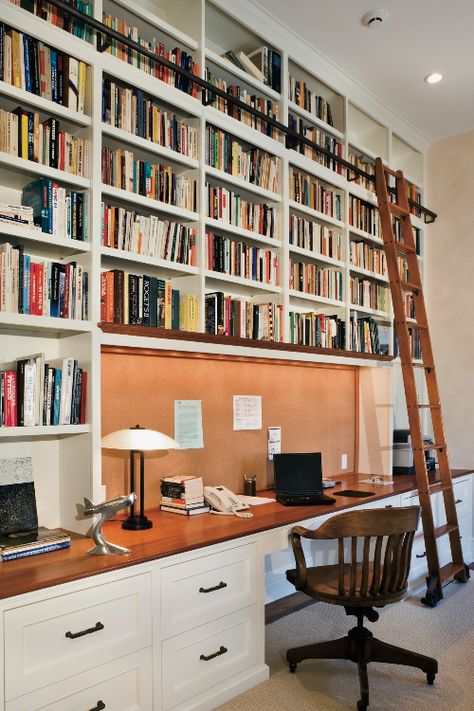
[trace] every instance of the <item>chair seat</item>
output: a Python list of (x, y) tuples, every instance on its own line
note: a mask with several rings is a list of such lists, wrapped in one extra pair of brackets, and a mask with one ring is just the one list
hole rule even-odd
[[(356, 571), (356, 588), (355, 595), (350, 595), (350, 564), (345, 564), (344, 569), (344, 595), (339, 594), (339, 565), (335, 565), (312, 567), (307, 569), (307, 579), (306, 586), (301, 589), (297, 584), (297, 569), (286, 570), (287, 580), (303, 592), (312, 597), (333, 604), (338, 604), (353, 607), (365, 607), (376, 606), (381, 607), (398, 601), (403, 598), (406, 588), (393, 593), (386, 592), (382, 594), (370, 595), (369, 591), (366, 596), (359, 593), (362, 575), (362, 565), (358, 563)], [(371, 569), (368, 577), (371, 579)]]

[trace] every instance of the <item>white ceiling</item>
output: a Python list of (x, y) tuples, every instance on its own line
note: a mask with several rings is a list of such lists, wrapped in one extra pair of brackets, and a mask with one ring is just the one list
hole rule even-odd
[[(375, 5), (369, 0), (259, 0), (254, 3), (263, 8), (354, 78), (432, 141), (474, 128), (474, 0), (375, 0)], [(390, 15), (384, 24), (377, 27), (368, 28), (362, 25), (361, 18), (368, 10), (375, 9), (387, 9)], [(438, 85), (427, 85), (423, 77), (435, 70), (443, 74), (443, 79)]]

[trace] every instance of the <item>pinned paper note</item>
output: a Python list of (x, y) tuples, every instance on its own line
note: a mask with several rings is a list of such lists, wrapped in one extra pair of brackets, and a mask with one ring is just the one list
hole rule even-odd
[(233, 395), (233, 430), (258, 430), (262, 429), (262, 396), (251, 396)]
[(174, 437), (179, 443), (181, 449), (188, 449), (203, 448), (202, 407), (202, 400), (175, 400), (174, 405)]

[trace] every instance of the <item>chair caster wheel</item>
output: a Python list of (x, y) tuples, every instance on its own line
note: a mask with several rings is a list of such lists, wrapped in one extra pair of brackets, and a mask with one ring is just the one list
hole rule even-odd
[(367, 711), (367, 707), (368, 708), (366, 704), (360, 700), (357, 703), (357, 710), (360, 711)]
[(430, 672), (428, 673), (427, 674), (427, 682), (429, 685), (433, 685), (434, 683), (435, 678), (436, 674), (434, 672)]
[(289, 668), (291, 673), (295, 673), (296, 672), (297, 664), (298, 663), (292, 662), (289, 663)]

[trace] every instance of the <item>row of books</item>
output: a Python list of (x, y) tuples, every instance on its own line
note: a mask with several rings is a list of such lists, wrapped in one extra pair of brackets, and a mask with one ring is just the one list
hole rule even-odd
[(317, 264), (296, 261), (289, 259), (289, 288), (309, 294), (337, 300), (343, 300), (343, 275), (342, 271), (321, 266)]
[(147, 216), (136, 212), (102, 202), (102, 242), (103, 246), (187, 265), (194, 266), (196, 261), (196, 229), (174, 221), (162, 220), (156, 215)]
[(47, 260), (35, 261), (39, 259), (24, 253), (23, 245), (13, 246), (8, 242), (0, 245), (0, 311), (12, 313), (75, 319), (88, 319), (88, 273), (74, 261), (69, 263)]
[(359, 317), (355, 311), (350, 317), (350, 337), (351, 351), (381, 355), (388, 355), (389, 346), (388, 339), (388, 329), (378, 324), (376, 320), (370, 317)]
[[(355, 167), (367, 173), (367, 174), (375, 176), (375, 164), (372, 160), (349, 149), (348, 162)], [(352, 181), (366, 189), (375, 192), (375, 182), (359, 175), (348, 170), (347, 172), (348, 176)]]
[(224, 224), (236, 226), (256, 233), (261, 236), (279, 239), (279, 228), (278, 209), (265, 203), (251, 202), (243, 198), (237, 193), (222, 186), (216, 186), (206, 183), (206, 196), (207, 214), (210, 218), (218, 220)]
[(397, 255), (398, 272), (400, 276), (403, 281), (410, 281), (409, 276), (407, 259), (405, 255)]
[[(42, 232), (58, 237), (76, 239), (82, 241), (87, 241), (89, 236), (89, 225), (88, 212), (89, 198), (88, 193), (69, 189), (61, 186), (50, 178), (40, 178), (25, 186), (22, 192), (22, 205), (32, 209), (34, 224), (40, 228)], [(19, 219), (14, 221), (23, 225), (23, 220)]]
[[(218, 77), (206, 66), (205, 75), (205, 79), (216, 87), (244, 103), (256, 109), (270, 118), (279, 120), (279, 107), (278, 103), (249, 92), (246, 88), (235, 84), (229, 85), (225, 80)], [(277, 140), (282, 140), (281, 133), (264, 120), (256, 117), (243, 109), (227, 101), (227, 100), (208, 91), (203, 98), (208, 104), (234, 118), (242, 123), (251, 127)]]
[(162, 511), (184, 515), (195, 515), (210, 512), (210, 507), (205, 503), (204, 494), (204, 490), (202, 477), (187, 475), (176, 475), (162, 478), (160, 484), (161, 503), (160, 507)]
[(350, 298), (352, 304), (370, 308), (375, 310), (387, 312), (389, 307), (389, 292), (387, 287), (379, 283), (351, 275), (350, 278)]
[[(10, 0), (11, 3), (29, 11), (55, 26), (61, 28), (79, 38), (91, 42), (92, 30), (79, 19), (70, 15), (70, 14), (43, 0)], [(88, 16), (92, 16), (93, 12), (93, 0), (68, 0), (67, 4)]]
[(0, 363), (0, 404), (1, 426), (5, 427), (55, 425), (84, 424), (86, 420), (87, 382), (87, 372), (80, 368), (77, 360), (69, 356), (46, 364), (44, 352), (18, 359), (11, 363)]
[(197, 201), (196, 192), (196, 180), (174, 172), (172, 167), (162, 164), (155, 164), (135, 158), (133, 152), (125, 150), (121, 148), (113, 149), (107, 146), (102, 147), (102, 182), (108, 185), (192, 211), (196, 210)]
[(247, 73), (268, 86), (278, 93), (281, 91), (281, 54), (271, 49), (266, 46), (263, 46), (247, 54), (240, 50), (234, 51), (228, 50), (221, 56), (225, 57), (241, 70)]
[(212, 292), (205, 295), (205, 333), (279, 342), (283, 342), (283, 308), (282, 304), (264, 303), (256, 303), (251, 299), (226, 295), (222, 292)]
[(0, 224), (2, 223), (10, 225), (22, 226), (27, 227), (32, 230), (41, 231), (39, 226), (34, 225), (33, 216), (33, 211), (32, 207), (24, 205), (19, 205), (4, 203), (0, 203)]
[(350, 264), (382, 275), (386, 275), (387, 273), (386, 257), (384, 251), (373, 246), (361, 240), (350, 240)]
[(341, 349), (345, 349), (345, 323), (338, 315), (328, 315), (315, 312), (302, 313), (290, 311), (289, 315), (290, 327), (289, 338), (290, 336), (290, 343), (314, 347)]
[(105, 323), (140, 325), (155, 328), (159, 327), (168, 329), (198, 331), (199, 327), (197, 297), (191, 294), (180, 294), (180, 290), (172, 288), (172, 282), (152, 276), (130, 274), (120, 270), (116, 269), (102, 272), (101, 277), (101, 321)]
[(406, 317), (414, 319), (416, 318), (415, 306), (413, 294), (404, 294), (404, 306)]
[(0, 22), (0, 80), (83, 114), (85, 106), (87, 68), (85, 63), (49, 47), (39, 40), (16, 30)]
[(279, 159), (260, 149), (252, 147), (244, 148), (240, 143), (227, 133), (209, 125), (206, 128), (206, 161), (209, 166), (224, 171), (232, 176), (240, 178), (248, 182), (276, 193), (279, 191)]
[(278, 256), (275, 251), (254, 246), (241, 241), (237, 241), (209, 231), (206, 236), (206, 256), (207, 268), (213, 271), (252, 280), (259, 283), (275, 286), (279, 284), (279, 263)]
[(19, 107), (11, 112), (0, 109), (0, 150), (14, 156), (87, 178), (89, 174), (90, 150), (90, 141), (60, 130), (58, 119), (51, 117), (40, 124), (39, 113), (25, 110)]
[[(288, 121), (289, 128), (307, 138), (322, 148), (332, 153), (336, 156), (342, 158), (344, 150), (343, 143), (333, 136), (317, 128), (306, 125), (303, 119), (289, 114)], [(293, 138), (289, 139), (289, 147), (295, 149), (305, 156), (330, 169), (339, 174), (343, 174), (344, 169), (340, 163), (325, 155), (303, 142)]]
[[(412, 225), (413, 234), (416, 250), (417, 255), (421, 257), (421, 229)], [(403, 241), (400, 220), (397, 218), (393, 218), (393, 230), (396, 241)]]
[[(416, 328), (409, 328), (409, 339), (410, 343), (411, 355), (414, 360), (422, 360), (422, 352), (421, 341), (420, 337), (419, 332)], [(395, 356), (399, 356), (398, 343), (395, 332), (394, 352)]]
[(29, 532), (22, 532), (13, 536), (4, 535), (0, 537), (0, 559), (3, 562), (29, 557), (70, 547), (70, 535), (58, 529), (47, 529), (41, 526), (39, 529)]
[[(199, 65), (189, 53), (179, 47), (169, 50), (165, 50), (164, 44), (153, 38), (148, 40), (141, 36), (137, 27), (128, 25), (126, 21), (115, 18), (109, 13), (103, 12), (102, 21), (105, 25), (137, 43), (151, 52), (196, 75), (200, 75)], [(107, 51), (114, 56), (166, 83), (193, 96), (197, 96), (198, 90), (196, 85), (188, 79), (118, 42), (113, 40)]]
[(164, 147), (194, 159), (198, 159), (198, 148), (199, 132), (197, 128), (180, 119), (173, 113), (160, 106), (152, 99), (139, 89), (121, 85), (106, 77), (103, 82), (102, 95), (102, 122), (128, 132)]
[(291, 199), (314, 210), (321, 212), (338, 220), (342, 220), (342, 198), (340, 194), (316, 178), (312, 176), (305, 174), (293, 168), (290, 174), (290, 186), (289, 195)]
[(366, 232), (380, 239), (382, 238), (381, 233), (381, 226), (379, 212), (377, 207), (361, 200), (353, 195), (349, 195), (349, 225)]
[(304, 80), (298, 80), (289, 75), (289, 100), (328, 124), (329, 126), (333, 126), (333, 118), (330, 104), (325, 97), (319, 95), (310, 89)]
[(337, 260), (342, 260), (342, 233), (337, 229), (309, 220), (297, 215), (290, 214), (289, 221), (289, 244)]

